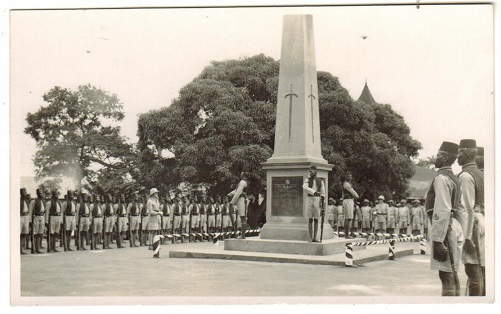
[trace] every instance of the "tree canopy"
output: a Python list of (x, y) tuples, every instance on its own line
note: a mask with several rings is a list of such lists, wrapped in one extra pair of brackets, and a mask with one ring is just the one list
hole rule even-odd
[[(273, 155), (279, 63), (263, 54), (239, 60), (213, 61), (200, 75), (181, 89), (178, 97), (167, 107), (142, 114), (138, 120), (139, 180), (145, 186), (161, 183), (165, 188), (173, 188), (183, 181), (204, 184), (210, 189), (210, 193), (227, 193), (231, 185), (237, 182), (240, 171), (250, 171), (253, 193), (265, 186), (265, 174), (260, 164)], [(411, 158), (416, 156), (422, 145), (410, 136), (410, 131), (402, 116), (392, 110), (389, 104), (370, 105), (360, 101), (354, 101), (336, 77), (326, 72), (318, 72), (318, 79), (322, 152), (325, 159), (335, 166), (329, 176), (329, 193), (339, 197), (341, 179), (349, 170), (353, 175), (355, 188), (359, 190), (362, 197), (373, 198), (380, 194), (399, 197), (405, 193), (408, 179), (413, 173)], [(175, 155), (164, 158), (166, 150)]]
[(64, 177), (73, 178), (77, 187), (80, 187), (81, 179), (85, 177), (90, 181), (98, 182), (110, 191), (105, 179), (112, 172), (111, 177), (116, 180), (134, 169), (133, 163), (136, 157), (133, 148), (120, 133), (120, 128), (109, 124), (123, 119), (122, 105), (116, 95), (111, 95), (107, 92), (88, 85), (78, 86), (76, 91), (56, 86), (43, 96), (43, 101), (49, 104), (41, 107), (36, 113), (28, 113), (26, 120), (28, 124), (24, 131), (37, 142), (37, 150), (34, 160), (37, 180), (47, 177), (59, 178)]

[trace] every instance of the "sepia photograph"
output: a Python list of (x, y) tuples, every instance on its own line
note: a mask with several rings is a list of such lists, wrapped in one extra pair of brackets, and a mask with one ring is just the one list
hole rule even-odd
[(204, 7), (169, 3), (118, 7), (78, 5), (19, 6), (8, 9), (8, 75), (7, 132), (9, 218), (6, 222), (10, 306), (160, 305), (439, 304), (491, 304), (495, 302), (495, 70), (495, 7), (493, 3), (404, 1), (400, 3), (348, 4), (331, 3), (217, 4)]

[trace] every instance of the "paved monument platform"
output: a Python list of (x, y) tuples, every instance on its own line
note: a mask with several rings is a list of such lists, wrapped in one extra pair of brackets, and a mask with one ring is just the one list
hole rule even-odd
[[(321, 242), (310, 243), (305, 241), (285, 240), (262, 239), (257, 237), (253, 238), (248, 238), (244, 240), (240, 239), (229, 239), (224, 241), (224, 249), (230, 251), (241, 251), (254, 252), (273, 253), (288, 254), (311, 255), (330, 255), (338, 253), (344, 253), (346, 244), (347, 243), (353, 242), (353, 240), (341, 238), (328, 239)], [(354, 250), (365, 250), (366, 246), (361, 246), (359, 247), (354, 247)]]
[[(223, 247), (227, 244), (221, 244), (210, 247), (193, 247), (178, 250), (174, 249), (170, 250), (169, 255), (170, 258), (214, 259), (252, 261), (282, 263), (292, 263), (318, 265), (322, 265), (345, 266), (345, 252), (328, 255), (312, 255), (271, 253), (227, 250)], [(388, 260), (388, 246), (383, 244), (367, 247), (358, 251), (354, 246), (353, 258), (353, 262), (358, 265), (376, 261)], [(398, 243), (395, 252), (395, 257), (397, 258), (414, 254), (414, 250), (416, 247), (416, 243)], [(243, 240), (225, 240), (231, 246), (234, 242)], [(306, 245), (315, 246), (318, 244), (312, 243), (305, 243)]]

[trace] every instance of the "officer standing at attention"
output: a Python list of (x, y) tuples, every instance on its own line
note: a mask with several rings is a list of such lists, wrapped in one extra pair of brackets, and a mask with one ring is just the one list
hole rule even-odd
[(82, 250), (86, 250), (84, 241), (87, 237), (90, 226), (90, 214), (91, 212), (88, 203), (88, 197), (86, 193), (81, 193), (81, 202), (77, 206), (77, 212), (79, 216), (79, 227), (78, 229), (80, 233), (80, 241), (77, 247), (81, 248)]
[(475, 162), (477, 153), (476, 141), (471, 139), (464, 139), (460, 141), (458, 153), (458, 164), (462, 167), (462, 171), (459, 175), (459, 181), (461, 189), (462, 200), (459, 207), (460, 219), (465, 239), (463, 254), (463, 261), (468, 279), (468, 291), (470, 296), (479, 296), (484, 295), (483, 287), (484, 287), (482, 271), (481, 267), (485, 265), (485, 232), (484, 209), (484, 179), (483, 174), (477, 166)]
[(368, 199), (364, 199), (362, 208), (361, 209), (362, 230), (362, 232), (369, 232), (371, 227), (372, 215), (372, 209), (369, 205), (369, 201)]
[(230, 205), (236, 205), (237, 209), (241, 222), (241, 230), (242, 232), (238, 239), (245, 239), (245, 233), (247, 229), (247, 223), (246, 206), (245, 199), (247, 195), (247, 190), (250, 184), (248, 177), (248, 172), (241, 172), (241, 179), (236, 189), (227, 195), (234, 198), (230, 201)]
[(103, 249), (111, 249), (110, 245), (111, 239), (111, 235), (113, 230), (114, 220), (115, 211), (114, 210), (114, 206), (112, 202), (112, 195), (108, 194), (106, 199), (106, 203), (104, 207), (104, 234)]
[(354, 217), (355, 203), (355, 199), (359, 198), (359, 196), (353, 188), (351, 184), (352, 174), (348, 172), (346, 176), (345, 180), (342, 185), (342, 195), (343, 201), (342, 203), (345, 221), (344, 226), (345, 233), (345, 237), (350, 239), (355, 237), (350, 236), (351, 227), (351, 223)]
[(119, 197), (118, 203), (114, 205), (115, 212), (117, 216), (117, 247), (119, 248), (123, 248), (123, 242), (124, 236), (127, 230), (128, 219), (126, 203), (125, 202), (125, 198), (124, 194), (120, 194)]
[(29, 204), (27, 198), (27, 192), (25, 188), (21, 188), (20, 191), (20, 229), (21, 233), (20, 252), (22, 254), (27, 254), (23, 252), (23, 248), (26, 242), (27, 235), (29, 234), (30, 213)]
[(149, 198), (147, 202), (147, 211), (149, 215), (148, 223), (149, 237), (149, 249), (153, 249), (152, 245), (153, 243), (153, 236), (159, 232), (160, 228), (160, 217), (162, 213), (160, 206), (159, 197), (158, 198), (159, 192), (156, 188), (152, 188), (149, 194), (150, 194)]
[(383, 195), (378, 196), (378, 202), (375, 207), (376, 215), (376, 224), (375, 231), (376, 233), (381, 232), (383, 233), (386, 232), (386, 225), (388, 209), (388, 205), (384, 202), (385, 199)]
[(57, 190), (53, 190), (51, 196), (51, 200), (45, 205), (48, 209), (50, 217), (50, 224), (48, 227), (50, 235), (50, 243), (48, 243), (49, 252), (53, 251), (56, 252), (60, 252), (56, 248), (56, 239), (59, 235), (60, 230), (62, 221), (61, 217), (62, 209), (62, 205), (58, 198), (59, 194)]
[(308, 227), (310, 242), (319, 242), (316, 237), (318, 230), (318, 221), (320, 217), (320, 207), (324, 200), (325, 196), (325, 187), (322, 179), (317, 177), (317, 170), (316, 166), (312, 165), (309, 170), (309, 176), (304, 182), (302, 188), (307, 194), (307, 209)]
[(92, 228), (91, 233), (92, 233), (91, 238), (91, 250), (97, 250), (97, 243), (103, 229), (103, 210), (101, 205), (100, 196), (94, 193), (94, 202), (90, 206), (92, 223), (91, 224)]
[(67, 193), (66, 202), (63, 203), (64, 220), (66, 236), (65, 237), (65, 251), (73, 251), (71, 248), (71, 236), (72, 232), (76, 230), (76, 215), (77, 211), (76, 208), (76, 204), (73, 200), (73, 195), (72, 191), (68, 190)]
[(397, 214), (398, 220), (399, 233), (402, 234), (407, 234), (407, 229), (409, 225), (410, 221), (410, 216), (409, 209), (407, 206), (406, 201), (405, 199), (401, 199)]
[(32, 200), (30, 206), (30, 210), (33, 214), (33, 232), (35, 236), (35, 253), (43, 253), (40, 251), (42, 239), (44, 233), (45, 223), (45, 208), (43, 196), (43, 193), (41, 189), (36, 189), (37, 199)]
[(388, 203), (388, 210), (387, 223), (387, 227), (386, 232), (393, 234), (395, 231), (396, 222), (397, 212), (398, 211), (396, 207), (394, 206), (394, 202), (393, 200), (389, 200)]
[(420, 235), (421, 233), (421, 229), (423, 222), (423, 212), (420, 206), (420, 204), (419, 200), (415, 200), (412, 202), (412, 206), (410, 210), (411, 222), (412, 235)]
[(455, 162), (458, 149), (458, 144), (447, 142), (443, 142), (438, 151), (434, 166), (438, 169), (438, 174), (434, 179), (427, 193), (426, 202), (427, 213), (431, 218), (431, 238), (433, 249), (431, 261), (431, 269), (437, 271), (442, 284), (442, 296), (460, 296), (460, 285), (457, 273), (461, 257), (462, 247), (464, 239), (462, 229), (460, 224), (454, 217), (460, 201), (460, 190), (458, 178), (452, 172), (451, 165)]

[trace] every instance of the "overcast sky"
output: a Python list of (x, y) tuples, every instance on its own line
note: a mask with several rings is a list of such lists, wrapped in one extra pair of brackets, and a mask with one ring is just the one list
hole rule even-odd
[(31, 159), (35, 151), (35, 141), (23, 132), (26, 114), (37, 111), (44, 104), (41, 96), (56, 85), (73, 89), (88, 83), (117, 95), (123, 104), (126, 117), (121, 124), (123, 134), (136, 143), (137, 120), (138, 114), (170, 105), (180, 89), (195, 77), (213, 60), (237, 59), (262, 53), (279, 61), (283, 14), (313, 14), (317, 70), (329, 72), (336, 76), (354, 99), (358, 99), (366, 80), (376, 102), (389, 104), (403, 117), (411, 129), (411, 135), (424, 145), (419, 157), (428, 157), (434, 154), (443, 140), (458, 142), (463, 138), (475, 138), (478, 144), (486, 147), (486, 154), (493, 153), (494, 133), (493, 58), (493, 8), (488, 5), (416, 6), (407, 6), (294, 8), (196, 9), (47, 10), (11, 12), (11, 134), (14, 164), (19, 162), (20, 174), (31, 176), (34, 170)]

